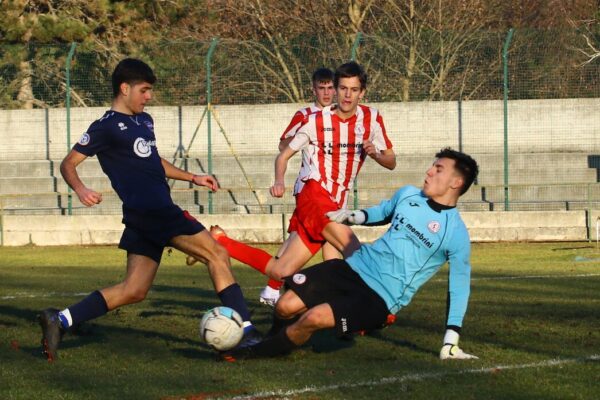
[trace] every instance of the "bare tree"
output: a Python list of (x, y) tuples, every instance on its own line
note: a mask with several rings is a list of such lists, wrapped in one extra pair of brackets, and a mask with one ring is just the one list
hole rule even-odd
[(599, 21), (595, 18), (577, 21), (569, 18), (569, 23), (572, 27), (580, 32), (579, 34), (583, 41), (580, 45), (573, 46), (571, 49), (583, 56), (583, 60), (579, 63), (579, 66), (584, 66), (593, 63), (596, 59), (600, 58), (600, 41), (598, 41), (599, 34), (598, 31)]

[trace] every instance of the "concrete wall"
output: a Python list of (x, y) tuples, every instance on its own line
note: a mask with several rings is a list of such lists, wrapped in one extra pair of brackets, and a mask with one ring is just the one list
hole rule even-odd
[[(542, 152), (573, 151), (600, 152), (600, 99), (553, 99), (549, 100), (522, 100), (509, 102), (509, 151), (514, 152)], [(410, 102), (406, 103), (371, 103), (382, 111), (388, 132), (398, 154), (417, 152), (431, 154), (443, 146), (459, 146), (459, 108), (457, 102)], [(238, 154), (275, 153), (279, 136), (300, 104), (270, 104), (261, 105), (216, 106), (212, 121), (213, 130), (212, 137), (214, 155), (231, 153), (219, 128), (220, 124)], [(46, 110), (0, 110), (0, 159), (8, 160), (29, 159), (62, 158), (67, 152), (66, 109), (49, 109), (46, 121)], [(499, 101), (468, 101), (462, 103), (462, 132), (463, 150), (472, 153), (501, 153), (503, 149), (503, 102)], [(148, 107), (147, 111), (154, 116), (159, 152), (168, 159), (174, 154), (179, 144), (179, 112), (177, 107)], [(200, 156), (206, 154), (207, 134), (207, 118), (201, 120), (204, 109), (203, 105), (181, 109), (182, 142), (186, 148), (197, 130), (197, 136), (191, 150), (191, 155)], [(75, 143), (92, 122), (103, 114), (106, 108), (71, 108), (71, 144)]]
[[(588, 239), (588, 217), (584, 211), (563, 211), (557, 212), (468, 212), (461, 213), (471, 235), (471, 240), (477, 242), (496, 241), (582, 241)], [(6, 246), (37, 245), (73, 245), (112, 244), (118, 243), (123, 227), (120, 216), (4, 216), (1, 221), (2, 244)], [(200, 220), (206, 226), (218, 224), (227, 230), (228, 234), (232, 237), (245, 242), (264, 242), (277, 243), (282, 241), (286, 232), (289, 215), (265, 214), (261, 215), (201, 215)], [(361, 241), (373, 241), (385, 231), (385, 227), (360, 227), (352, 227)], [(592, 223), (591, 238), (595, 241), (595, 222), (600, 216), (600, 210), (592, 212), (589, 218)]]

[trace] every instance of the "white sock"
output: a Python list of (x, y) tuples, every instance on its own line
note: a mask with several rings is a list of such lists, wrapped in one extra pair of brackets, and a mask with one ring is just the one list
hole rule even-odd
[[(72, 317), (68, 308), (67, 308), (62, 311), (59, 312), (59, 317), (61, 319), (61, 323), (62, 321), (66, 321), (67, 325), (65, 328), (71, 327), (73, 324)], [(64, 319), (60, 317), (60, 316), (64, 317)]]
[(263, 290), (261, 294), (264, 297), (272, 298), (280, 296), (279, 295), (279, 291), (278, 289), (274, 289), (269, 286), (266, 286)]

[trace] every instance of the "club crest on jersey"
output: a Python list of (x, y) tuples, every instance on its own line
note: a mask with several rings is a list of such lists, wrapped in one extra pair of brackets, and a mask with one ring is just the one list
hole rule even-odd
[(86, 131), (81, 137), (78, 142), (80, 145), (85, 146), (90, 143), (90, 137), (88, 133)]
[(152, 152), (151, 147), (156, 144), (155, 143), (154, 141), (147, 141), (143, 138), (137, 138), (134, 143), (133, 147), (134, 153), (140, 157), (145, 158), (150, 156)]
[(303, 274), (298, 273), (293, 275), (293, 282), (299, 285), (300, 285), (304, 284), (306, 280), (306, 276)]
[(432, 233), (438, 233), (441, 227), (440, 223), (437, 221), (430, 221), (428, 224), (428, 230)]
[(118, 125), (119, 129), (122, 131), (127, 129), (127, 127), (123, 122), (119, 122)]

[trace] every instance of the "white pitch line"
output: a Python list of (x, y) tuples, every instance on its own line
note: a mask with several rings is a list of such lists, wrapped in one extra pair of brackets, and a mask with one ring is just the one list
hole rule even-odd
[(52, 292), (41, 294), (30, 294), (20, 292), (22, 293), (17, 293), (13, 295), (8, 295), (0, 297), (0, 300), (7, 300), (27, 298), (34, 298), (59, 297), (76, 297), (83, 296), (89, 294), (89, 292), (77, 293)]
[[(561, 275), (556, 274), (542, 275), (532, 275), (510, 276), (489, 277), (475, 278), (471, 278), (471, 281), (503, 280), (537, 279), (565, 279), (574, 278), (593, 277), (600, 276), (600, 273), (592, 273), (588, 274), (583, 274)], [(0, 300), (9, 300), (25, 298), (41, 298), (57, 296), (58, 297), (76, 297), (89, 294), (89, 292), (77, 293), (55, 292), (51, 292), (43, 294), (31, 294), (22, 292), (11, 295), (0, 296)], [(264, 286), (256, 286), (254, 287), (243, 287), (243, 289), (250, 290), (264, 289)], [(432, 279), (431, 282), (447, 282), (447, 280), (439, 278), (437, 279)]]
[(547, 279), (558, 278), (562, 279), (567, 278), (572, 278), (589, 277), (600, 276), (600, 273), (591, 273), (589, 274), (582, 274), (560, 275), (552, 275), (554, 274), (546, 275), (533, 275), (511, 276), (488, 277), (478, 278), (471, 278), (471, 281), (500, 280), (508, 280), (531, 279)]
[(211, 398), (214, 399), (245, 400), (276, 397), (282, 397), (294, 396), (309, 393), (319, 393), (334, 390), (368, 386), (378, 386), (401, 383), (410, 381), (417, 382), (429, 379), (440, 379), (448, 376), (470, 374), (485, 374), (494, 373), (504, 370), (514, 370), (532, 368), (552, 367), (566, 364), (581, 363), (589, 361), (600, 361), (600, 353), (586, 357), (570, 359), (552, 359), (534, 363), (507, 365), (500, 365), (493, 367), (483, 368), (467, 369), (459, 371), (449, 372), (410, 374), (383, 378), (376, 380), (320, 386), (309, 386), (298, 389), (267, 391), (241, 396)]

